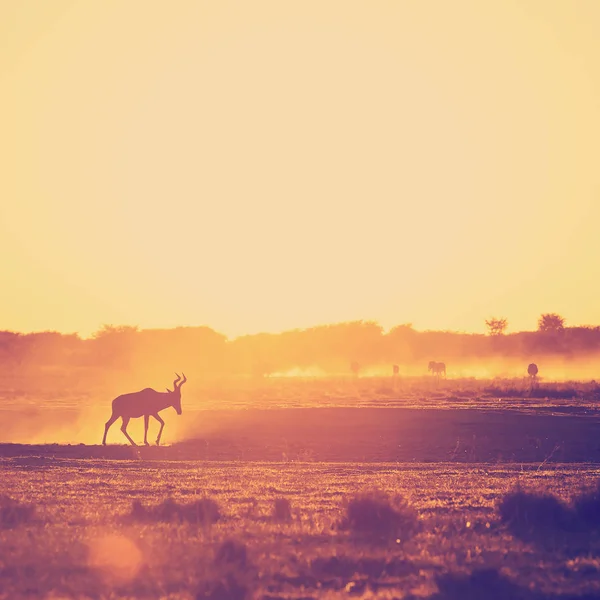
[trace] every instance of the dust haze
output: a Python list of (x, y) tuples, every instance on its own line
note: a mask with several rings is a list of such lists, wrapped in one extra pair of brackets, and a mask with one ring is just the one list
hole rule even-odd
[[(182, 416), (170, 408), (160, 412), (165, 424), (162, 445), (169, 445), (196, 439), (206, 439), (230, 432), (233, 425), (243, 432), (247, 409), (257, 409), (382, 406), (427, 408), (457, 406), (463, 397), (483, 405), (492, 398), (495, 402), (504, 394), (532, 401), (531, 381), (527, 374), (527, 362), (520, 358), (495, 358), (447, 361), (447, 376), (439, 378), (427, 373), (427, 363), (417, 362), (399, 365), (399, 376), (392, 376), (392, 364), (380, 364), (361, 367), (357, 375), (350, 372), (329, 374), (319, 367), (298, 367), (265, 375), (227, 376), (191, 375), (182, 392)], [(1, 442), (36, 444), (97, 444), (101, 442), (104, 425), (111, 413), (111, 401), (118, 395), (148, 387), (161, 391), (172, 384), (167, 372), (163, 381), (158, 374), (120, 374), (112, 381), (96, 382), (95, 388), (85, 391), (78, 385), (49, 391), (40, 389), (40, 380), (22, 378), (18, 385), (5, 386), (0, 394), (3, 419), (7, 425), (0, 437)], [(600, 354), (590, 354), (577, 360), (548, 355), (537, 358), (539, 376), (535, 392), (538, 400), (563, 398), (582, 405), (595, 399), (598, 392), (595, 381), (600, 363)], [(143, 418), (130, 420), (128, 432), (139, 445), (143, 439)], [(126, 444), (118, 420), (108, 434), (108, 444)], [(148, 440), (155, 440), (159, 424), (151, 418)], [(68, 373), (60, 375), (68, 380)], [(509, 406), (507, 398), (502, 406)]]

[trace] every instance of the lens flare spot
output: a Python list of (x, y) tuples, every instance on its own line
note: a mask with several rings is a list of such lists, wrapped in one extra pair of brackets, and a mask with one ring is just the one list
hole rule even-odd
[(97, 569), (105, 575), (120, 580), (130, 580), (134, 578), (139, 571), (142, 564), (142, 553), (133, 541), (122, 535), (116, 534), (105, 534), (97, 537), (89, 541), (89, 563), (90, 567)]

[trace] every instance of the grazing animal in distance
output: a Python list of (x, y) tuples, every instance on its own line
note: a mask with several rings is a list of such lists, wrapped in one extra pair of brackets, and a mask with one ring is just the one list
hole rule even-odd
[(184, 373), (182, 378), (176, 372), (177, 378), (173, 383), (174, 387), (172, 391), (167, 388), (167, 392), (158, 392), (149, 387), (137, 392), (120, 395), (112, 401), (112, 413), (110, 419), (106, 422), (102, 445), (106, 445), (106, 439), (109, 428), (118, 418), (122, 418), (121, 430), (132, 446), (138, 446), (127, 433), (127, 426), (131, 418), (138, 418), (143, 416), (145, 428), (144, 435), (144, 444), (148, 447), (147, 435), (150, 415), (154, 417), (160, 424), (160, 428), (155, 444), (159, 445), (165, 422), (157, 413), (169, 407), (174, 407), (178, 415), (182, 415), (181, 402), (181, 387), (187, 380)]
[(530, 363), (527, 370), (529, 377), (529, 385), (530, 393), (536, 388), (540, 387), (539, 386), (537, 375), (538, 375), (538, 366), (534, 363)]
[(430, 361), (428, 365), (428, 371), (432, 371), (432, 374), (438, 377), (443, 373), (444, 377), (446, 377), (446, 368), (445, 363), (441, 362)]

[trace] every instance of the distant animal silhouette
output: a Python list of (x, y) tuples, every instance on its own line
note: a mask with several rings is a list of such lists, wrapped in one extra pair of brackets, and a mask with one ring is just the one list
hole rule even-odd
[(432, 374), (438, 377), (443, 373), (444, 377), (446, 377), (446, 368), (445, 363), (441, 362), (430, 361), (428, 365), (428, 370), (432, 372)]
[(360, 365), (357, 361), (353, 361), (350, 366), (350, 368), (353, 374), (358, 377), (360, 370)]
[(393, 366), (393, 375), (396, 376), (399, 374), (399, 366), (395, 364)]
[(177, 379), (173, 381), (174, 388), (173, 392), (167, 388), (167, 392), (158, 392), (149, 387), (137, 392), (120, 395), (112, 401), (112, 415), (105, 425), (103, 445), (106, 445), (106, 439), (109, 428), (118, 418), (122, 418), (121, 430), (132, 446), (138, 446), (127, 433), (127, 426), (131, 418), (138, 418), (144, 415), (144, 444), (148, 447), (147, 435), (150, 415), (154, 417), (160, 424), (160, 428), (156, 442), (158, 447), (165, 423), (158, 413), (169, 407), (174, 407), (178, 415), (182, 415), (181, 402), (181, 387), (187, 380), (184, 373), (182, 378), (176, 372)]
[(529, 377), (529, 387), (530, 395), (535, 388), (536, 390), (539, 386), (538, 377), (537, 378), (538, 372), (538, 366), (534, 363), (530, 363), (527, 370)]

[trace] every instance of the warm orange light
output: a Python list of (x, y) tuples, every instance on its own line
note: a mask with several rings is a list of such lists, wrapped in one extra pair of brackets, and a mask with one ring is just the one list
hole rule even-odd
[(599, 3), (545, 1), (484, 3), (473, 0), (427, 3), (272, 2), (232, 3), (113, 1), (57, 0), (33, 11), (17, 1), (0, 6), (0, 35), (5, 42), (0, 62), (0, 161), (4, 168), (0, 179), (1, 329), (93, 332), (103, 323), (130, 323), (144, 327), (207, 324), (230, 335), (360, 319), (376, 319), (386, 327), (409, 320), (417, 327), (484, 331), (484, 319), (494, 314), (508, 317), (511, 330), (533, 329), (539, 313), (555, 310), (574, 323), (600, 323), (595, 271), (599, 256), (596, 227), (600, 215), (597, 141), (600, 137)]

